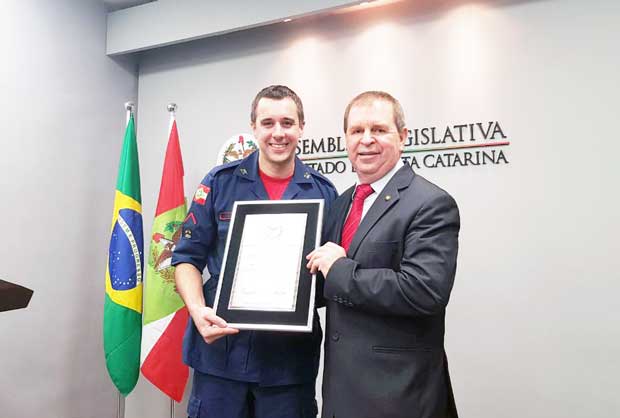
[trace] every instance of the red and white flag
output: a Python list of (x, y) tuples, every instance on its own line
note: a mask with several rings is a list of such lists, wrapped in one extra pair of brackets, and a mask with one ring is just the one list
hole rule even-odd
[(171, 117), (169, 138), (166, 153), (157, 207), (151, 235), (146, 277), (144, 283), (142, 344), (141, 349), (141, 372), (148, 380), (175, 401), (181, 402), (189, 374), (188, 367), (182, 362), (182, 340), (188, 317), (188, 311), (176, 290), (174, 279), (174, 269), (171, 265), (172, 252), (181, 234), (181, 226), (186, 216), (186, 206), (184, 194), (183, 179), (184, 173), (176, 122), (173, 113)]

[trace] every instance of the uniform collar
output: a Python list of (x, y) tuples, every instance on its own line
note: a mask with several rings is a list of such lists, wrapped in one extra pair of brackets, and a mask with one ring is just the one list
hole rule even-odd
[(313, 182), (311, 173), (310, 172), (309, 167), (304, 164), (298, 157), (295, 157), (295, 167), (293, 177), (291, 181), (299, 184), (302, 183), (311, 183)]
[[(258, 162), (259, 150), (257, 150), (241, 161), (233, 173), (238, 176), (255, 182), (260, 179), (258, 171)], [(295, 166), (293, 176), (290, 182), (301, 183), (312, 183), (312, 176), (308, 167), (299, 160), (299, 158), (295, 157)]]

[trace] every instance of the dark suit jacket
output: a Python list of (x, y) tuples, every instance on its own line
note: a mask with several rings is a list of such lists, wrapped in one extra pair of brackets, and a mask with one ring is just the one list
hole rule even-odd
[[(350, 246), (347, 257), (335, 261), (324, 282), (324, 294), (327, 304), (327, 322), (323, 387), (323, 418), (430, 418), (457, 417), (444, 348), (444, 317), (455, 275), (460, 222), (457, 205), (449, 194), (413, 172), (406, 164), (391, 179), (362, 220)], [(328, 217), (325, 240), (339, 243), (343, 224), (351, 203), (353, 187), (335, 201)]]

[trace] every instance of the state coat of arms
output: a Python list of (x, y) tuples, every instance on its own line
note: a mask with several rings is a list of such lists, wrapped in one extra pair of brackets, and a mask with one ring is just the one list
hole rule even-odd
[(166, 224), (163, 233), (157, 232), (153, 234), (152, 241), (158, 245), (151, 245), (151, 256), (152, 266), (165, 282), (172, 283), (174, 284), (174, 270), (171, 265), (171, 259), (176, 244), (179, 240), (181, 235), (181, 228), (182, 222), (177, 221), (173, 221)]
[(234, 161), (245, 158), (253, 152), (258, 149), (255, 139), (251, 134), (242, 133), (244, 134), (232, 135), (223, 145), (220, 150), (216, 164), (217, 165), (225, 164)]

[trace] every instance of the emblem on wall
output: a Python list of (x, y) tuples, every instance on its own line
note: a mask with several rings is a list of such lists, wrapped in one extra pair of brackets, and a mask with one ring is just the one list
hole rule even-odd
[(218, 154), (216, 165), (224, 164), (241, 159), (245, 158), (253, 152), (258, 149), (255, 139), (252, 134), (242, 133), (243, 134), (234, 135), (225, 141)]

